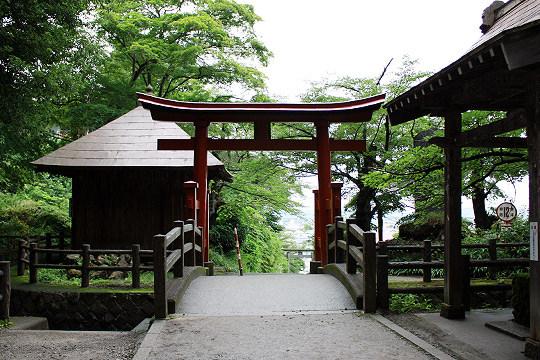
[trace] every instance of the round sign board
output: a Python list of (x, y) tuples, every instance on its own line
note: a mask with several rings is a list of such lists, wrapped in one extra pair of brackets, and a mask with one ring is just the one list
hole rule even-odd
[(496, 210), (497, 217), (502, 221), (506, 222), (510, 222), (511, 221), (515, 218), (517, 214), (517, 210), (515, 206), (511, 203), (508, 202), (504, 202), (499, 205)]

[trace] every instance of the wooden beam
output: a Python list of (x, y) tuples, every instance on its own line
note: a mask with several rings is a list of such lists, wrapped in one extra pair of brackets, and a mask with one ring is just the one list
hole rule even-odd
[(467, 144), (462, 144), (462, 147), (481, 148), (496, 148), (519, 149), (527, 149), (527, 138), (509, 137), (495, 137), (490, 139), (481, 141), (471, 142)]
[[(482, 140), (470, 142), (466, 144), (461, 144), (461, 147), (482, 148), (504, 148), (523, 149), (527, 148), (527, 138), (509, 137), (493, 137), (493, 138)], [(444, 137), (434, 137), (428, 140), (429, 143), (436, 146), (443, 147), (447, 146), (446, 142)]]
[(516, 112), (510, 113), (509, 111), (507, 118), (466, 131), (461, 134), (461, 142), (462, 146), (466, 146), (468, 143), (485, 141), (498, 135), (513, 131), (527, 127), (527, 118), (523, 112)]
[(513, 70), (534, 64), (540, 62), (540, 48), (538, 45), (540, 42), (540, 33), (535, 32), (524, 35), (516, 36), (506, 39), (502, 42), (502, 48), (509, 70)]
[[(207, 139), (207, 145), (208, 150), (218, 150), (261, 151), (317, 151), (317, 138), (307, 140), (285, 139), (274, 139), (263, 141), (256, 139)], [(157, 146), (158, 150), (193, 150), (195, 144), (194, 139), (158, 139)], [(366, 140), (342, 140), (330, 139), (330, 151), (366, 151)]]

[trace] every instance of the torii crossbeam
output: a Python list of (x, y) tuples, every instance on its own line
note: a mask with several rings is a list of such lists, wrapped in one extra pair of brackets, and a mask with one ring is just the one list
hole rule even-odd
[[(291, 104), (269, 103), (202, 103), (184, 102), (165, 99), (146, 94), (138, 93), (139, 100), (143, 107), (150, 110), (154, 120), (181, 123), (193, 123), (195, 127), (195, 137), (191, 139), (159, 139), (157, 146), (159, 150), (194, 150), (194, 181), (199, 184), (197, 199), (207, 199), (207, 150), (242, 150), (281, 151), (291, 150), (302, 151), (317, 151), (319, 198), (320, 249), (327, 249), (326, 225), (332, 223), (331, 166), (330, 151), (366, 151), (366, 140), (337, 140), (329, 138), (329, 127), (331, 123), (357, 123), (370, 121), (374, 110), (379, 109), (385, 98), (384, 94), (358, 100), (336, 103), (313, 103)], [(254, 139), (208, 139), (208, 126), (213, 123), (235, 122), (254, 123)], [(316, 129), (316, 138), (307, 140), (271, 139), (270, 123), (285, 123), (283, 122), (300, 123), (313, 123)], [(204, 227), (203, 246), (203, 260), (208, 262), (208, 234), (206, 201), (199, 201), (198, 222)], [(327, 264), (326, 251), (318, 250), (315, 254), (315, 261), (320, 261), (323, 266)]]

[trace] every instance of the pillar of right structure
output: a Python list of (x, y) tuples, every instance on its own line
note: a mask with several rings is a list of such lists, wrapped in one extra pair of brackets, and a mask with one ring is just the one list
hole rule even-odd
[(462, 274), (461, 267), (461, 207), (462, 185), (461, 146), (460, 144), (461, 124), (461, 112), (450, 112), (445, 115), (445, 226), (444, 249), (444, 302), (441, 306), (441, 311), (440, 315), (449, 319), (459, 319), (465, 317), (465, 309), (462, 303), (461, 288), (461, 278)]

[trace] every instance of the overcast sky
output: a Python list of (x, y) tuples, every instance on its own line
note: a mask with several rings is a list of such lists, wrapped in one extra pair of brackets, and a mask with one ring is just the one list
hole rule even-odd
[(299, 100), (298, 96), (308, 88), (310, 81), (316, 81), (326, 77), (346, 76), (359, 77), (379, 77), (389, 60), (394, 58), (390, 71), (396, 70), (405, 54), (420, 61), (419, 70), (438, 71), (463, 55), (481, 35), (480, 28), (483, 10), (491, 4), (491, 0), (461, 0), (445, 1), (423, 0), (381, 0), (377, 1), (349, 0), (241, 0), (237, 2), (252, 4), (256, 12), (263, 20), (255, 26), (258, 36), (274, 54), (269, 66), (263, 70), (268, 77), (270, 94), (282, 96), (284, 101), (295, 102)]
[[(283, 102), (298, 102), (300, 95), (308, 89), (310, 82), (340, 76), (363, 77), (379, 77), (387, 63), (393, 58), (389, 71), (396, 71), (404, 54), (419, 61), (418, 70), (436, 72), (456, 61), (469, 50), (482, 34), (479, 28), (482, 23), (482, 11), (491, 4), (493, 0), (458, 0), (448, 1), (426, 0), (381, 0), (377, 1), (355, 0), (241, 0), (237, 2), (252, 4), (256, 12), (263, 20), (256, 25), (256, 31), (259, 37), (274, 54), (268, 67), (263, 69), (268, 78), (267, 82), (270, 94), (280, 96)], [(504, 200), (513, 201), (522, 212), (528, 205), (527, 182), (516, 189), (509, 185), (503, 186), (509, 198), (492, 201), (488, 206), (495, 206)], [(464, 216), (472, 215), (470, 200), (463, 199)], [(306, 198), (302, 201), (311, 213), (311, 190), (305, 190)], [(394, 224), (386, 222), (385, 239), (395, 230), (389, 228)], [(316, 187), (316, 177), (309, 181), (312, 188)]]

